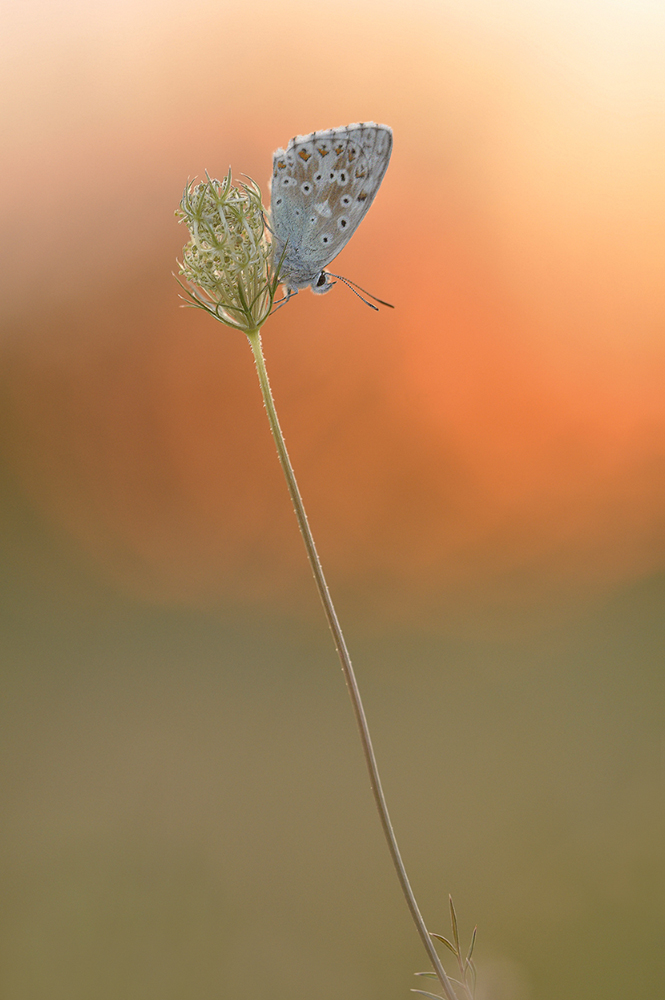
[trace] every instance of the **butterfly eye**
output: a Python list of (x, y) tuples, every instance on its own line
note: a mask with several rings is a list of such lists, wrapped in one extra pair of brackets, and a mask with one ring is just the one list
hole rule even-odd
[(316, 287), (321, 287), (325, 285), (327, 280), (326, 273), (322, 271), (319, 276), (315, 283)]

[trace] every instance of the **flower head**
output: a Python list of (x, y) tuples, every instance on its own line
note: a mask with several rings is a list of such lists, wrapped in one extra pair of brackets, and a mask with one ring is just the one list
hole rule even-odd
[(258, 330), (270, 314), (278, 283), (279, 268), (272, 269), (271, 244), (267, 236), (260, 190), (256, 183), (248, 178), (249, 183), (233, 184), (231, 169), (222, 181), (206, 176), (206, 180), (198, 184), (188, 183), (176, 216), (187, 225), (192, 239), (184, 248), (180, 272), (187, 282), (188, 304), (203, 309), (228, 326), (244, 331)]

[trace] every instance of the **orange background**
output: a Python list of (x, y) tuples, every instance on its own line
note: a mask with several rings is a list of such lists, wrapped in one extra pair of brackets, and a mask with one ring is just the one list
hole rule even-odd
[[(74, 784), (82, 817), (103, 777), (115, 719), (128, 720), (129, 704), (90, 708), (68, 671), (83, 634), (96, 637), (74, 658), (93, 690), (108, 693), (144, 671), (147, 690), (168, 660), (172, 701), (150, 724), (165, 739), (191, 669), (193, 730), (218, 697), (205, 686), (219, 647), (222, 665), (297, 663), (308, 678), (322, 624), (243, 337), (180, 305), (172, 271), (187, 235), (172, 215), (191, 176), (248, 173), (267, 190), (272, 151), (295, 134), (368, 119), (394, 129), (394, 152), (381, 192), (334, 268), (397, 307), (374, 314), (340, 285), (322, 299), (303, 292), (265, 326), (264, 346), (280, 416), (331, 587), (365, 657), (379, 716), (385, 711), (388, 770), (407, 754), (403, 794), (436, 745), (421, 755), (417, 701), (396, 725), (404, 699), (429, 698), (426, 728), (444, 720), (449, 695), (477, 766), (457, 789), (460, 838), (484, 857), (476, 876), (462, 874), (473, 858), (431, 858), (442, 827), (419, 831), (416, 802), (401, 816), (422, 880), (435, 879), (437, 908), (454, 880), (457, 902), (485, 913), (497, 1000), (504, 968), (514, 997), (592, 996), (617, 997), (641, 974), (646, 995), (656, 956), (602, 981), (608, 928), (598, 929), (590, 985), (566, 951), (596, 930), (608, 901), (555, 899), (547, 819), (561, 772), (587, 761), (587, 779), (571, 779), (570, 829), (600, 852), (599, 886), (617, 866), (624, 874), (612, 904), (653, 928), (653, 915), (617, 845), (630, 841), (646, 884), (653, 885), (653, 823), (628, 836), (611, 801), (633, 816), (653, 801), (662, 728), (653, 715), (661, 662), (665, 479), (665, 59), (665, 18), (655, 5), (437, 3), (241, 4), (108, 1), (6, 5), (3, 51), (1, 426), (6, 564), (10, 746), (22, 762), (12, 774), (10, 855), (30, 869), (29, 830), (61, 874), (61, 849), (75, 856), (85, 819), (66, 835), (45, 789), (73, 763), (90, 754), (101, 770)], [(238, 987), (258, 906), (270, 925), (291, 926), (292, 908), (246, 903), (247, 871), (237, 881), (247, 924), (212, 893), (221, 928), (211, 933), (199, 896), (192, 908), (200, 957), (179, 922), (157, 964), (176, 963), (164, 982), (137, 957), (107, 995), (169, 997), (209, 989), (184, 969), (206, 968), (225, 996)], [(346, 978), (337, 971), (362, 925), (353, 907), (334, 908), (335, 873), (310, 903), (336, 913), (347, 934), (326, 973), (310, 940), (306, 986), (323, 997), (402, 996), (422, 958), (389, 945), (399, 971), (385, 965), (382, 942), (414, 934), (398, 919)], [(101, 957), (77, 990), (55, 957), (63, 947), (28, 945), (36, 911), (47, 942), (61, 908), (12, 877), (25, 919), (14, 914), (7, 998), (59, 997), (104, 996)], [(510, 736), (511, 716), (534, 727), (503, 761), (514, 775), (501, 833), (480, 833), (497, 782), (488, 777)], [(535, 899), (521, 885), (513, 822), (521, 826), (542, 781), (542, 829), (524, 849), (545, 886)], [(255, 970), (257, 992), (293, 996), (305, 928), (295, 925), (273, 974)], [(275, 708), (293, 695), (256, 667), (225, 719), (231, 733), (255, 696)], [(125, 781), (114, 769), (106, 794), (133, 815), (148, 854), (157, 835)], [(95, 871), (111, 849), (135, 858), (126, 826), (111, 835), (96, 812)], [(47, 675), (57, 709), (50, 737), (35, 720)], [(136, 712), (132, 764), (154, 777), (142, 735), (146, 715)], [(189, 762), (217, 789), (221, 765), (209, 746)], [(244, 929), (220, 970), (212, 957), (229, 921)], [(32, 731), (40, 764), (33, 792), (19, 747)], [(161, 909), (182, 915), (179, 893), (155, 875)], [(621, 794), (612, 784), (622, 747), (636, 753)], [(590, 821), (577, 812), (599, 781), (608, 795)], [(290, 726), (267, 749), (295, 768)], [(102, 929), (90, 947), (125, 955), (133, 931), (113, 943)], [(206, 653), (168, 638), (176, 620), (190, 637), (207, 635)], [(534, 911), (553, 953), (524, 943)], [(77, 737), (61, 759), (50, 740), (73, 724)], [(298, 855), (309, 834), (304, 819), (282, 846)], [(450, 791), (445, 773), (430, 790), (446, 817)], [(92, 913), (113, 893), (84, 881)], [(73, 969), (81, 970), (76, 920), (67, 938)], [(119, 865), (131, 891), (116, 920), (125, 928), (136, 881)], [(251, 788), (262, 765), (249, 754), (242, 787)], [(391, 876), (381, 867), (365, 889), (372, 899)], [(242, 824), (229, 867), (242, 873)], [(212, 827), (203, 791), (191, 813)], [(563, 868), (590, 863), (568, 844)], [(201, 843), (190, 829), (184, 856), (197, 856)], [(133, 622), (126, 656), (113, 642)], [(540, 725), (552, 725), (551, 744), (537, 742)], [(329, 854), (309, 845), (317, 872)], [(185, 764), (173, 811), (190, 780)], [(594, 743), (582, 719), (603, 733)], [(222, 811), (243, 792), (230, 788)], [(552, 703), (552, 674), (562, 685)]]

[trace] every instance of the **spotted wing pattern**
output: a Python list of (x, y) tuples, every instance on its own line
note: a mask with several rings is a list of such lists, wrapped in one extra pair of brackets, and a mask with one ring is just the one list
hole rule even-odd
[(392, 130), (384, 125), (365, 122), (293, 138), (285, 149), (278, 149), (273, 156), (273, 172), (271, 180), (271, 225), (276, 262), (284, 254), (280, 275), (283, 283), (294, 290), (313, 284), (327, 265), (333, 260), (349, 240), (366, 214), (377, 192), (387, 168), (392, 150)]

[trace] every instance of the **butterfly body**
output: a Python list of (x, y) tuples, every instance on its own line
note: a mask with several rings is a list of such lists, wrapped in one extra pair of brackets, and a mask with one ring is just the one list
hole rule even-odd
[(275, 265), (281, 260), (280, 279), (287, 289), (288, 296), (307, 286), (317, 293), (325, 293), (333, 286), (324, 270), (348, 242), (367, 212), (377, 192), (387, 168), (392, 150), (392, 131), (388, 126), (371, 123), (362, 123), (294, 137), (284, 149), (278, 149), (273, 156), (270, 220)]

